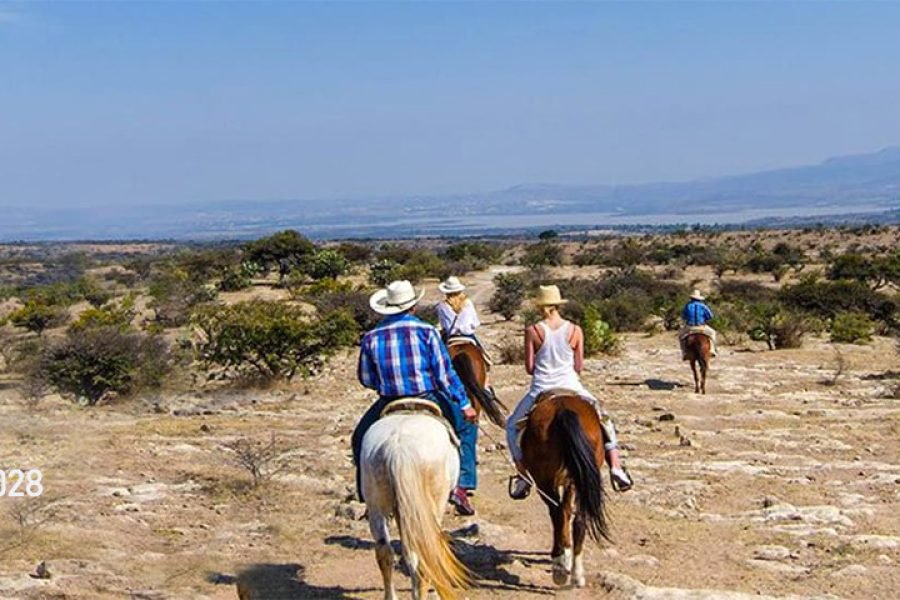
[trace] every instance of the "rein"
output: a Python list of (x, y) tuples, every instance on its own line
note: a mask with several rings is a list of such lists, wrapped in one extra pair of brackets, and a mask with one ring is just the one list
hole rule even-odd
[[(543, 491), (537, 484), (527, 469), (523, 474), (505, 452), (504, 457), (509, 464), (515, 469), (518, 474), (531, 484), (534, 489), (539, 493), (544, 500), (556, 507), (560, 506), (559, 502), (558, 502)], [(479, 430), (496, 445), (501, 445), (485, 428), (479, 425)]]

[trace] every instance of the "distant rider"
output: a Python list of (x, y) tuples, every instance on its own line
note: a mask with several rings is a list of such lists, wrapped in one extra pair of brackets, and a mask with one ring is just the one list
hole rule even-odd
[(702, 333), (710, 339), (712, 356), (717, 356), (716, 339), (716, 331), (707, 324), (713, 317), (712, 311), (705, 302), (705, 298), (698, 289), (694, 289), (688, 302), (682, 310), (682, 318), (685, 324), (679, 332), (679, 339), (683, 360), (688, 360), (685, 345), (685, 340), (690, 333)]

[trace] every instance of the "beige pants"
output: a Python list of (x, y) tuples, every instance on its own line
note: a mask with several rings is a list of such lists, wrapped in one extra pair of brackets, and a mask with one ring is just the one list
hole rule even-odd
[(711, 354), (716, 357), (717, 353), (716, 331), (708, 325), (702, 325), (700, 326), (684, 326), (679, 332), (679, 341), (683, 359), (686, 360), (687, 358), (684, 342), (687, 336), (694, 333), (698, 333), (706, 335), (710, 339), (711, 345)]

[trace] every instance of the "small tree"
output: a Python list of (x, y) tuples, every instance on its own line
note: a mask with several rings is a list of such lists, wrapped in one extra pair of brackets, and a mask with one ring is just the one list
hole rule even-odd
[(314, 244), (295, 230), (285, 230), (247, 244), (245, 250), (247, 259), (257, 263), (267, 270), (278, 264), (297, 264), (302, 258), (315, 252)]
[(489, 302), (489, 307), (491, 311), (501, 314), (507, 321), (512, 319), (516, 315), (520, 308), (525, 297), (526, 289), (524, 280), (520, 275), (509, 273), (501, 273), (495, 276), (494, 281), (496, 288)]
[(168, 349), (161, 338), (136, 332), (124, 332), (116, 327), (91, 327), (70, 332), (63, 340), (49, 344), (29, 374), (29, 379), (42, 383), (62, 394), (85, 400), (86, 404), (93, 405), (112, 393), (126, 395), (150, 388), (159, 387), (169, 370)]
[(47, 328), (64, 323), (68, 315), (61, 306), (47, 304), (40, 300), (27, 300), (25, 305), (10, 314), (8, 318), (13, 325), (24, 328), (41, 336)]
[(621, 349), (621, 341), (613, 331), (609, 324), (602, 320), (599, 310), (593, 305), (588, 305), (585, 309), (581, 324), (584, 335), (584, 352), (586, 356), (592, 356), (600, 353), (610, 355), (618, 354)]
[(329, 249), (318, 250), (315, 254), (308, 256), (304, 261), (302, 270), (314, 280), (327, 279), (334, 279), (346, 273), (349, 267), (349, 262), (342, 254), (337, 251)]
[(93, 307), (82, 312), (76, 321), (71, 324), (70, 331), (81, 331), (89, 328), (104, 327), (114, 327), (124, 332), (132, 329), (131, 323), (135, 316), (135, 296), (130, 294), (117, 303), (110, 303), (100, 308)]
[(526, 253), (522, 260), (522, 264), (531, 268), (537, 268), (549, 266), (558, 266), (562, 264), (563, 258), (562, 248), (551, 241), (543, 241), (529, 245), (526, 249)]
[(859, 344), (864, 344), (870, 342), (873, 334), (875, 324), (866, 314), (858, 312), (841, 312), (835, 316), (831, 328), (831, 334), (830, 338), (832, 342)]
[(317, 318), (309, 318), (300, 307), (283, 303), (267, 301), (250, 301), (229, 306), (209, 305), (198, 308), (194, 316), (194, 321), (205, 337), (196, 347), (197, 357), (208, 366), (217, 365), (224, 368), (227, 374), (253, 375), (265, 380), (283, 379), (290, 380), (298, 373), (308, 374), (320, 367), (324, 359), (340, 347), (357, 343), (358, 327), (348, 312), (341, 311)]

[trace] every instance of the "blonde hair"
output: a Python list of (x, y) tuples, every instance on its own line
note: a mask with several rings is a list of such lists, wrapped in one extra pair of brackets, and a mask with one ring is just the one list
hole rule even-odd
[(457, 313), (461, 311), (465, 304), (468, 298), (464, 292), (457, 292), (450, 294), (446, 295), (446, 301), (449, 306)]
[(547, 318), (551, 316), (554, 312), (558, 312), (559, 307), (556, 305), (542, 305), (538, 307), (538, 308), (543, 318)]

